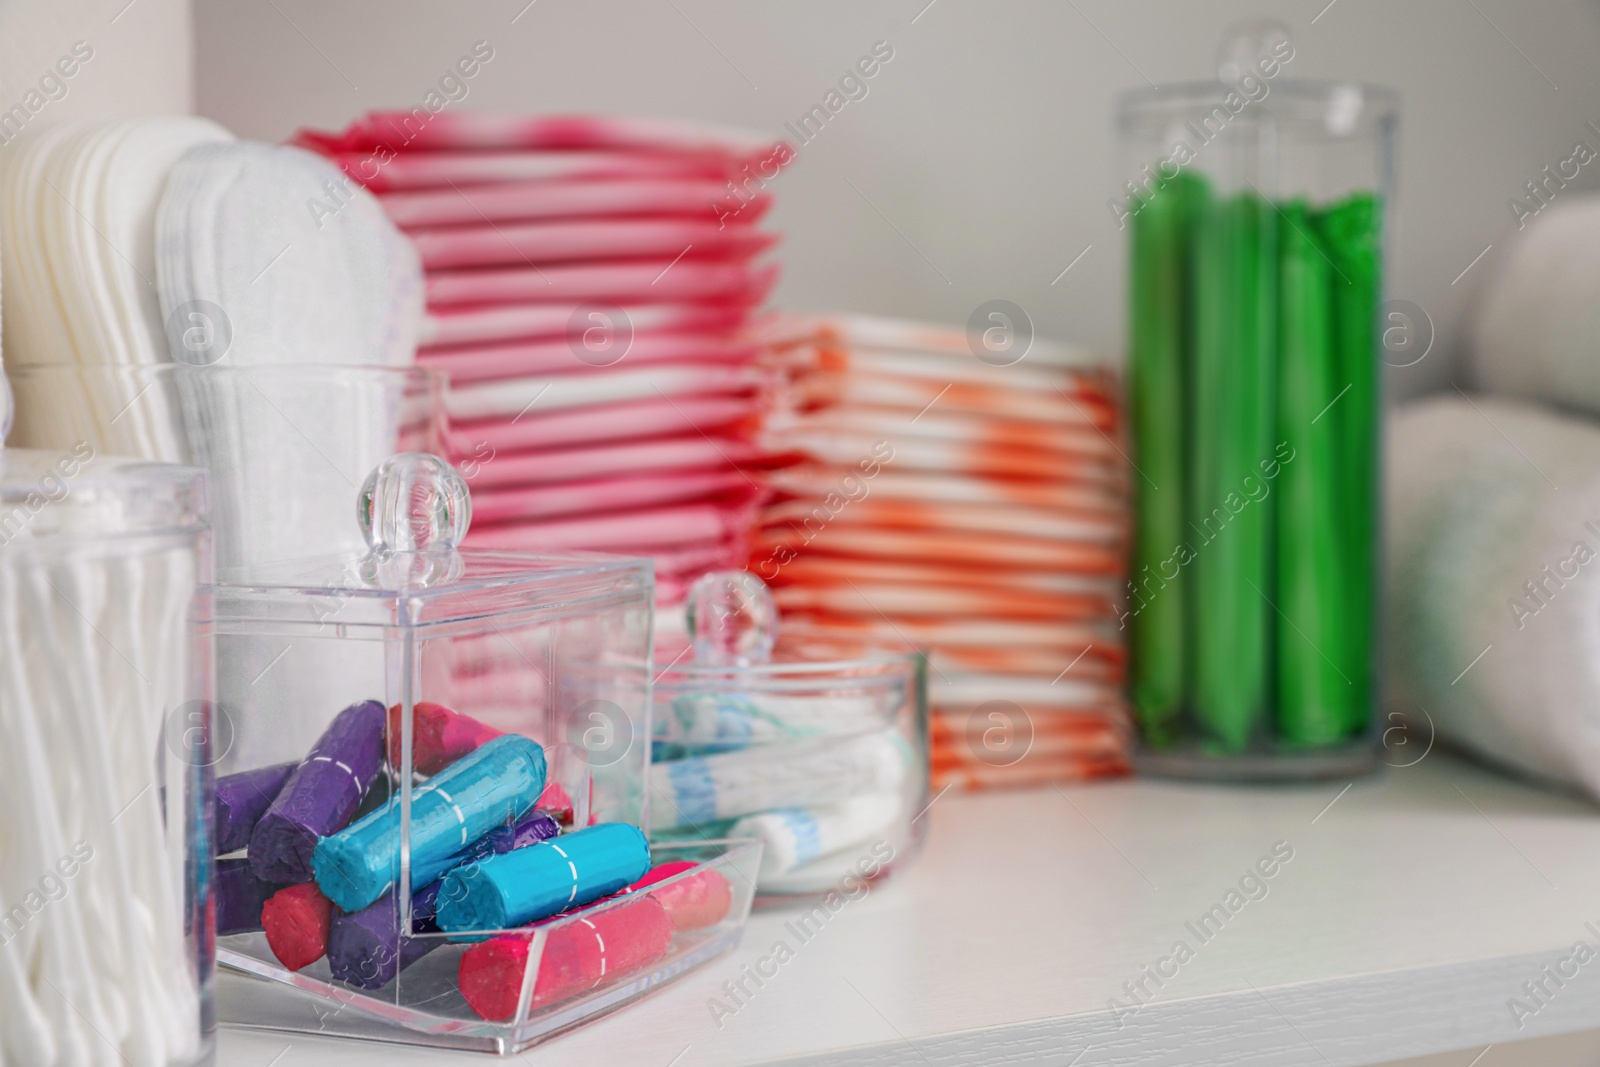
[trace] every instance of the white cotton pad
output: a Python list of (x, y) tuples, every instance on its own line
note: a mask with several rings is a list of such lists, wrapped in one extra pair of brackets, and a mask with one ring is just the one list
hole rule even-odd
[(422, 311), (422, 278), (417, 254), (370, 194), (348, 182), (333, 164), (301, 149), (241, 141), (197, 147), (175, 166), (156, 223), (163, 316), (171, 316), (190, 301), (207, 301), (224, 310), (232, 340), (217, 362), (238, 367), (274, 364), (407, 365), (413, 361)]

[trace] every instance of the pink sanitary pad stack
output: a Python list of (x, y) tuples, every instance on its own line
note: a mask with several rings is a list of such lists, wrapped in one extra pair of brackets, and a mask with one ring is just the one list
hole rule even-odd
[[(771, 200), (763, 188), (793, 155), (789, 146), (761, 135), (669, 120), (584, 117), (516, 117), (419, 111), (370, 113), (340, 133), (301, 132), (295, 143), (324, 154), (373, 194), (416, 246), (426, 274), (427, 311), (417, 363), (449, 371), (450, 458), (467, 478), (473, 494), (472, 547), (542, 551), (585, 549), (653, 556), (662, 603), (676, 603), (692, 580), (707, 569), (743, 565), (753, 512), (763, 491), (746, 467), (758, 454), (748, 440), (767, 376), (747, 331), (776, 279), (776, 266), (759, 260), (777, 237), (757, 227)], [(338, 190), (331, 189), (327, 225), (337, 225)]]

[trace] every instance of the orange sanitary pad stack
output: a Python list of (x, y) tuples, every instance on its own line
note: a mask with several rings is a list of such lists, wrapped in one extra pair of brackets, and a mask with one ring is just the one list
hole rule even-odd
[(1113, 377), (1079, 351), (1034, 340), (1023, 358), (1004, 366), (978, 358), (959, 330), (872, 319), (788, 320), (773, 332), (762, 359), (780, 380), (759, 438), (771, 469), (762, 476), (774, 494), (761, 513), (748, 567), (771, 585), (784, 617), (909, 642), (929, 650), (933, 786), (998, 787), (1125, 773), (1129, 760), (1122, 688), (1125, 656), (1117, 602), (1128, 518)]

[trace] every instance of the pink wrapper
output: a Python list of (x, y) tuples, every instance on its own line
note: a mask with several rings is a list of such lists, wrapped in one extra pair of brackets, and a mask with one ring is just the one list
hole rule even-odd
[[(574, 322), (585, 323), (583, 304), (559, 304), (514, 303), (438, 309), (425, 316), (419, 341), (424, 345), (455, 346), (522, 339), (553, 338), (567, 339), (582, 351), (582, 336), (572, 336)], [(729, 331), (741, 325), (749, 315), (749, 306), (731, 302), (697, 304), (668, 303), (649, 305), (636, 305), (622, 309), (629, 322), (641, 329), (655, 331)], [(625, 359), (624, 348), (614, 353), (603, 350), (599, 354), (605, 361)]]
[(552, 551), (580, 549), (608, 552), (655, 552), (706, 542), (720, 542), (744, 527), (750, 508), (736, 504), (703, 503), (642, 510), (626, 515), (603, 516), (546, 522), (531, 522), (472, 528), (464, 541), (467, 548), (521, 551)]
[[(448, 372), (452, 386), (475, 382), (547, 374), (592, 372), (595, 366), (578, 358), (572, 343), (565, 336), (557, 339), (531, 340), (420, 350), (417, 357), (420, 364)], [(622, 359), (629, 367), (666, 362), (749, 363), (757, 349), (727, 333), (661, 333), (637, 332)]]
[[(735, 207), (726, 181), (716, 179), (663, 177), (640, 179), (553, 179), (492, 185), (386, 193), (379, 200), (391, 219), (403, 229), (498, 222), (515, 219), (576, 218), (594, 216), (681, 216), (715, 221)], [(737, 216), (740, 222), (759, 220), (769, 208), (772, 198), (759, 192), (745, 201)]]
[(734, 471), (665, 473), (642, 477), (600, 479), (512, 490), (474, 492), (472, 502), (474, 523), (491, 524), (510, 521), (541, 520), (608, 511), (629, 511), (711, 497), (737, 490), (746, 484), (744, 476)]
[[(453, 420), (468, 422), (508, 416), (520, 419), (536, 409), (543, 412), (651, 398), (752, 393), (767, 380), (764, 371), (753, 367), (677, 364), (631, 368), (621, 364), (585, 373), (489, 382), (449, 391), (444, 405)], [(462, 426), (462, 432), (470, 435), (474, 430)]]
[(434, 188), (543, 179), (637, 178), (656, 176), (712, 178), (724, 182), (735, 179), (737, 168), (729, 161), (713, 157), (674, 156), (627, 152), (416, 152), (397, 155), (384, 161), (381, 152), (333, 152), (329, 158), (350, 177), (376, 192)]
[(447, 435), (452, 456), (487, 455), (491, 452), (542, 449), (698, 433), (721, 435), (736, 429), (743, 430), (755, 412), (755, 401), (750, 393), (741, 395), (663, 396), (541, 414), (537, 405), (519, 417), (494, 419), (452, 428)]
[(671, 259), (498, 269), (430, 272), (425, 282), (429, 308), (513, 301), (566, 304), (602, 301), (639, 304), (673, 301), (718, 301), (741, 306), (761, 303), (778, 277), (775, 264), (753, 269), (744, 264), (686, 259), (676, 262)]
[(632, 475), (659, 475), (665, 472), (721, 472), (757, 459), (755, 448), (740, 439), (697, 436), (586, 448), (563, 449), (538, 452), (497, 454), (493, 461), (477, 465), (468, 483), (473, 492), (475, 519), (481, 518), (477, 502), (487, 495), (486, 490)]
[(736, 261), (746, 260), (774, 244), (778, 236), (743, 225), (723, 225), (719, 222), (688, 219), (620, 219), (602, 218), (577, 221), (522, 222), (411, 231), (409, 235), (427, 271), (461, 267), (481, 267), (579, 260), (691, 256), (700, 261), (710, 257)]
[(508, 115), (467, 111), (420, 115), (414, 110), (373, 110), (338, 133), (302, 131), (303, 142), (337, 151), (359, 151), (385, 145), (395, 150), (492, 149), (566, 150), (583, 149), (614, 149), (738, 158), (763, 156), (787, 147), (760, 132), (688, 120), (580, 115)]

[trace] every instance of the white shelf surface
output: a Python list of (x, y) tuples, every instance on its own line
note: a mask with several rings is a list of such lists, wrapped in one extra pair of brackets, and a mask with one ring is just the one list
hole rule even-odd
[[(938, 799), (931, 809), (928, 845), (913, 867), (843, 907), (804, 943), (787, 927), (798, 915), (790, 909), (757, 912), (739, 949), (634, 1006), (523, 1054), (540, 1067), (713, 1067), (781, 1063), (871, 1067), (894, 1064), (1263, 1065), (1359, 1065), (1600, 1027), (1600, 812), (1587, 802), (1521, 785), (1435, 751), (1418, 764), (1347, 783), (1241, 788), (1142, 780)], [(288, 1067), (329, 1062), (348, 1067), (400, 1067), (493, 1062), (491, 1057), (302, 1036), (223, 1031), (220, 1067)], [(1294, 856), (1207, 941), (1190, 929), (1281, 840)], [(1182, 940), (1193, 953), (1137, 1011), (1118, 1019), (1107, 1005)], [(714, 1021), (710, 1004), (781, 940), (794, 952), (736, 1012)], [(1598, 953), (1539, 1004), (1522, 991), (1583, 941)], [(1514, 996), (1539, 1009), (1517, 1023), (1507, 1002)]]

